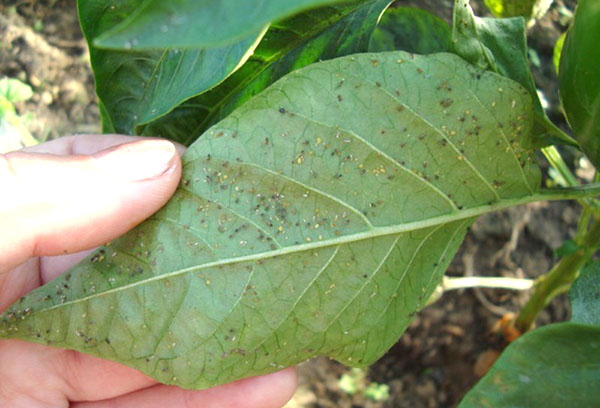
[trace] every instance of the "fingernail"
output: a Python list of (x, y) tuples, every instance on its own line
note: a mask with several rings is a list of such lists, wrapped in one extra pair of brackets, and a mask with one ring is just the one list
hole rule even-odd
[(146, 140), (120, 145), (106, 150), (95, 155), (96, 162), (103, 170), (112, 174), (116, 177), (130, 181), (140, 181), (154, 178), (160, 176), (172, 168), (173, 168), (177, 154), (175, 147), (172, 143), (162, 140)]

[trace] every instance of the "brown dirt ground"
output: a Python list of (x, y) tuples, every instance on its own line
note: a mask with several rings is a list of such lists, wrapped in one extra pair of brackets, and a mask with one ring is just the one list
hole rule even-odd
[[(527, 299), (527, 294), (496, 290), (462, 290), (446, 293), (441, 300), (421, 312), (407, 331), (391, 350), (368, 370), (365, 381), (390, 385), (390, 397), (384, 402), (369, 401), (362, 393), (351, 395), (341, 390), (338, 384), (340, 376), (350, 370), (340, 364), (322, 357), (300, 365), (300, 386), (296, 396), (285, 408), (316, 408), (453, 407), (476, 382), (490, 357), (503, 348), (503, 339), (492, 329), (502, 313), (517, 311)], [(28, 124), (29, 130), (42, 141), (68, 134), (99, 132), (100, 125), (86, 44), (79, 29), (74, 0), (2, 0), (0, 7), (0, 76), (17, 77), (33, 87), (35, 95), (32, 100), (16, 105), (20, 113), (32, 112), (35, 119)], [(552, 252), (566, 239), (573, 235), (579, 210), (573, 203), (532, 204), (481, 217), (471, 230), (447, 273), (454, 276), (475, 275), (522, 277), (536, 277), (548, 270), (556, 259)], [(558, 103), (555, 73), (551, 63), (553, 44), (565, 27), (564, 9), (573, 10), (573, 0), (557, 0), (544, 18), (529, 30), (529, 43), (539, 56), (540, 64), (534, 67), (534, 77), (549, 102), (549, 114), (556, 122), (564, 126)], [(567, 319), (570, 313), (565, 296), (552, 302), (538, 319), (538, 325)], [(399, 1), (426, 8), (446, 19), (450, 19), (452, 0)], [(473, 8), (481, 15), (487, 10), (476, 1)]]

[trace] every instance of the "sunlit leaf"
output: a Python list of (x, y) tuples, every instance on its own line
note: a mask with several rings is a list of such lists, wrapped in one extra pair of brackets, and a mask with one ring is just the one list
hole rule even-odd
[(138, 2), (124, 2), (116, 8), (110, 0), (79, 1), (79, 11), (82, 27), (90, 45), (91, 62), (94, 72), (97, 92), (103, 107), (101, 111), (105, 132), (114, 132), (133, 134), (136, 126), (150, 122), (169, 112), (180, 103), (219, 84), (240, 66), (250, 55), (257, 42), (262, 36), (262, 32), (252, 34), (236, 43), (218, 48), (205, 49), (197, 45), (188, 49), (172, 48), (139, 51), (123, 50), (103, 50), (94, 46), (94, 39), (127, 18), (138, 6)]
[(224, 82), (212, 90), (188, 101), (166, 116), (138, 129), (138, 133), (153, 136), (161, 136), (181, 141), (187, 145), (194, 141), (209, 127), (226, 116), (239, 106), (289, 72), (315, 62), (354, 53), (367, 51), (368, 43), (379, 17), (389, 4), (390, 0), (362, 0), (338, 6), (326, 7), (308, 11), (289, 19), (273, 24), (252, 56), (239, 70)]
[(503, 18), (520, 16), (527, 19), (532, 18), (540, 18), (547, 12), (553, 1), (554, 0), (484, 0), (485, 3), (495, 16)]
[(339, 2), (344, 0), (212, 0), (173, 0), (169, 1), (157, 0), (136, 1), (126, 0), (110, 6), (118, 13), (121, 7), (131, 10), (128, 17), (96, 40), (96, 45), (106, 48), (117, 48), (146, 49), (176, 47), (184, 48), (191, 47), (212, 47), (230, 44), (248, 37), (270, 23), (317, 6)]
[(12, 103), (17, 102), (25, 101), (29, 99), (33, 96), (33, 92), (30, 86), (14, 78), (2, 78), (0, 81), (0, 97), (4, 97), (7, 101)]

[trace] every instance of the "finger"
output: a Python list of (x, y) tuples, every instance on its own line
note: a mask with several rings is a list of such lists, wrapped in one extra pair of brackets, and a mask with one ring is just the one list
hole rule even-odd
[(218, 408), (233, 407), (256, 408), (280, 408), (292, 397), (297, 385), (297, 381), (295, 369), (287, 369), (282, 371), (264, 376), (251, 378), (213, 388), (208, 390), (196, 391), (184, 390), (179, 387), (159, 385), (120, 397), (105, 401), (78, 403), (72, 404), (70, 408), (129, 408), (133, 407), (156, 408), (170, 407), (203, 408)]
[(32, 258), (3, 275), (0, 275), (0, 312), (2, 312), (18, 299), (22, 296), (31, 291), (40, 285), (39, 262), (39, 258)]
[[(133, 141), (148, 140), (148, 137), (116, 135), (117, 134), (107, 134), (103, 135), (79, 135), (64, 137), (42, 144), (25, 148), (24, 151), (46, 153), (51, 153), (61, 155), (89, 155), (108, 148)], [(93, 249), (80, 252), (79, 253), (56, 256), (40, 257), (39, 270), (42, 285), (58, 276), (66, 270), (76, 264), (87, 256)], [(178, 143), (174, 143), (180, 157), (185, 152), (186, 148), (182, 145)]]
[(9, 401), (20, 396), (27, 396), (42, 403), (45, 407), (64, 406), (65, 401), (96, 401), (114, 398), (155, 385), (156, 381), (140, 372), (117, 363), (72, 351), (50, 348), (42, 345), (14, 340), (3, 341), (0, 348), (0, 360), (2, 371), (2, 382), (0, 386), (0, 406), (13, 406), (4, 402), (2, 397), (8, 397)]
[(95, 248), (71, 254), (56, 256), (47, 256), (39, 258), (39, 270), (40, 284), (44, 284), (52, 280), (87, 257), (92, 252), (96, 249)]
[[(139, 136), (129, 136), (114, 134), (105, 134), (101, 135), (89, 134), (84, 135), (73, 135), (60, 138), (45, 143), (23, 148), (22, 152), (43, 153), (48, 153), (60, 155), (90, 155), (114, 146), (144, 140), (157, 140), (159, 139)], [(185, 152), (186, 148), (179, 143), (173, 142), (180, 156)]]
[(0, 272), (8, 270), (33, 256), (72, 253), (91, 248), (121, 235), (160, 208), (174, 192), (181, 174), (181, 162), (172, 143), (160, 140), (143, 140), (108, 148), (92, 155), (81, 155), (65, 156), (33, 152), (13, 152), (0, 156), (0, 190), (5, 198), (0, 203), (0, 214), (3, 221), (0, 225)]

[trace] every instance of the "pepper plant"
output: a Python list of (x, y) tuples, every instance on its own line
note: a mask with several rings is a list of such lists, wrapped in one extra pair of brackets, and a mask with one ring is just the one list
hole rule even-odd
[[(512, 10), (535, 10), (537, 1), (520, 8), (508, 0), (487, 2), (502, 18), (476, 18), (467, 0), (456, 0), (452, 26), (419, 8), (389, 8), (389, 0), (336, 1), (318, 0), (178, 1), (86, 0), (78, 2), (81, 25), (89, 43), (104, 131), (165, 137), (188, 145), (180, 187), (165, 207), (123, 237), (100, 248), (62, 276), (22, 298), (0, 316), (0, 338), (17, 338), (83, 352), (127, 364), (164, 383), (199, 389), (274, 371), (322, 354), (354, 367), (371, 365), (395, 343), (419, 310), (426, 306), (470, 226), (481, 214), (535, 201), (572, 199), (584, 206), (574, 249), (535, 283), (532, 296), (512, 325), (524, 334), (505, 351), (486, 377), (467, 395), (461, 406), (554, 406), (572, 403), (590, 407), (599, 397), (600, 328), (594, 311), (598, 309), (599, 266), (591, 260), (600, 243), (599, 184), (579, 185), (554, 145), (579, 147), (595, 165), (599, 164), (600, 76), (597, 41), (600, 34), (600, 5), (595, 0), (581, 0), (571, 29), (565, 40), (560, 66), (561, 96), (573, 138), (549, 121), (539, 101), (527, 59), (526, 18), (510, 16)], [(552, 297), (567, 290), (581, 273), (572, 293), (573, 320), (529, 331), (536, 317)], [(541, 188), (540, 150), (561, 176), (564, 186), (554, 189)]]

